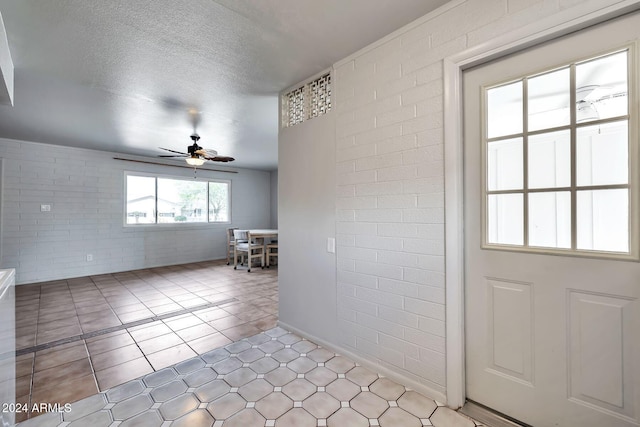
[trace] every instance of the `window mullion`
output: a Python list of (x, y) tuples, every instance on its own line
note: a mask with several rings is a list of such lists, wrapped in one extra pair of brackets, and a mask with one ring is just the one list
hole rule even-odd
[(571, 201), (571, 250), (577, 250), (577, 193), (576, 189), (577, 185), (577, 173), (576, 169), (577, 159), (577, 126), (576, 81), (576, 63), (570, 65), (570, 165), (571, 187), (570, 191)]
[(637, 107), (639, 98), (637, 85), (638, 77), (638, 48), (636, 43), (635, 49), (627, 49), (627, 79), (628, 83), (627, 110), (628, 136), (628, 190), (629, 222), (628, 226), (629, 234), (629, 253), (635, 253), (636, 258), (639, 255), (638, 250), (638, 213), (639, 209), (638, 204), (638, 175), (640, 167), (638, 163), (638, 151), (639, 147), (638, 136), (639, 119)]
[(158, 224), (158, 177), (156, 177), (152, 180), (155, 184), (155, 196), (153, 212), (154, 220), (154, 224)]
[(524, 223), (523, 230), (524, 235), (523, 238), (523, 243), (525, 247), (529, 247), (529, 229), (528, 225), (529, 221), (529, 209), (528, 186), (528, 109), (528, 78), (524, 78), (523, 81), (523, 204), (524, 202), (523, 211), (523, 219)]

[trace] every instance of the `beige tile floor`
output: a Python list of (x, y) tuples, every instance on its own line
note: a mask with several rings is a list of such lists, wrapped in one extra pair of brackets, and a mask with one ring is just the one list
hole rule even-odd
[[(16, 333), (17, 337), (16, 394), (18, 402), (27, 403), (29, 407), (38, 402), (60, 403), (73, 402), (249, 336), (274, 327), (277, 321), (277, 269), (234, 270), (222, 262), (208, 262), (86, 277), (16, 287)], [(19, 413), (16, 421), (27, 419), (31, 414)]]
[(277, 327), (162, 369), (72, 404), (68, 411), (52, 412), (21, 423), (19, 427), (70, 426), (105, 427), (109, 426), (238, 427), (366, 427), (370, 426), (393, 427), (475, 427), (479, 424), (409, 389), (330, 351)]

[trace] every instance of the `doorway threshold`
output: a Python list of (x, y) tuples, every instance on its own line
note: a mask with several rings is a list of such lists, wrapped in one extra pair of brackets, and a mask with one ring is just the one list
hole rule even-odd
[(513, 419), (503, 414), (497, 412), (485, 406), (472, 401), (467, 400), (464, 406), (457, 411), (480, 422), (487, 427), (532, 427), (528, 425)]

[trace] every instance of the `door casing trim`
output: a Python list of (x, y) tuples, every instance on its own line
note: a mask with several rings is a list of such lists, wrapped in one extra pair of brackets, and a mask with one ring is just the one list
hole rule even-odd
[(464, 288), (464, 204), (463, 169), (462, 72), (466, 69), (565, 35), (625, 14), (640, 9), (640, 0), (622, 0), (613, 5), (601, 5), (605, 1), (592, 1), (585, 4), (585, 9), (591, 5), (588, 12), (577, 16), (578, 12), (571, 9), (560, 12), (444, 59), (443, 64), (444, 92), (444, 167), (445, 189), (445, 264), (446, 290), (445, 294), (446, 310), (446, 388), (447, 406), (456, 409), (462, 407), (466, 399), (465, 373)]

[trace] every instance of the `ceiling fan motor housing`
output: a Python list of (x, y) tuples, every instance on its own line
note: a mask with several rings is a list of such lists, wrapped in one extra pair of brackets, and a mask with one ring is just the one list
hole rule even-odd
[(188, 153), (193, 157), (195, 157), (199, 155), (195, 152), (202, 149), (202, 148), (195, 143), (193, 145), (188, 147)]
[(202, 147), (198, 146), (197, 142), (200, 138), (198, 134), (193, 133), (190, 137), (193, 141), (193, 145), (189, 146), (188, 149), (188, 153), (193, 157), (198, 157), (200, 156), (196, 153), (198, 150), (202, 150)]

